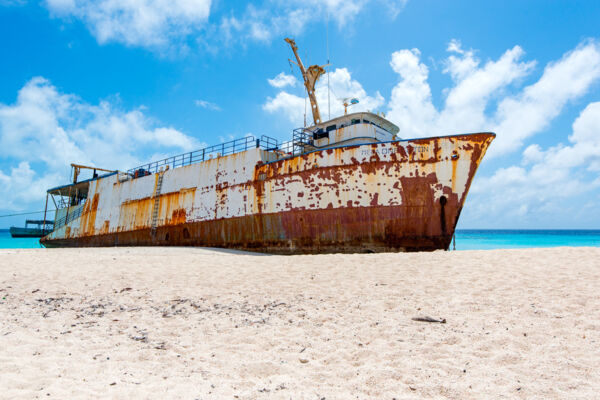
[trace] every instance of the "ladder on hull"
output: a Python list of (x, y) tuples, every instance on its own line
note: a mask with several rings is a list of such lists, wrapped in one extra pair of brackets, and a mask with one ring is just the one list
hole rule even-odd
[(154, 202), (152, 211), (151, 222), (151, 235), (154, 237), (156, 234), (158, 220), (159, 210), (160, 197), (162, 186), (163, 178), (164, 174), (159, 172), (158, 176), (154, 196)]

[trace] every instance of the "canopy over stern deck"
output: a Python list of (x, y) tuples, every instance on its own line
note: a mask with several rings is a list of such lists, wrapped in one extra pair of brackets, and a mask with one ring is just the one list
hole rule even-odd
[[(47, 190), (46, 204), (44, 214), (44, 221), (46, 218), (48, 207), (48, 199), (51, 199), (56, 209), (55, 217), (52, 228), (57, 229), (67, 224), (80, 216), (84, 205), (88, 197), (90, 183), (96, 180), (108, 177), (116, 174), (119, 172), (98, 168), (81, 166), (76, 164), (71, 164), (73, 168), (73, 183), (68, 184), (52, 188)], [(94, 171), (92, 177), (88, 179), (77, 181), (80, 170), (86, 168)], [(100, 175), (95, 171), (107, 171), (108, 173)]]

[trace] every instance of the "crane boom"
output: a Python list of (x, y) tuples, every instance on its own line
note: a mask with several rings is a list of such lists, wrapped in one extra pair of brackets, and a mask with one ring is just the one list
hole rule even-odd
[(77, 183), (77, 179), (79, 175), (81, 169), (87, 169), (94, 170), (94, 174), (96, 171), (113, 172), (115, 170), (111, 170), (94, 167), (86, 166), (72, 163), (71, 166), (73, 170), (73, 184)]
[(319, 109), (314, 90), (316, 83), (320, 76), (325, 73), (324, 67), (317, 65), (313, 65), (306, 69), (303, 64), (298, 54), (296, 45), (294, 40), (286, 37), (285, 40), (290, 46), (297, 60), (297, 64), (301, 71), (303, 76), (304, 82), (311, 105), (311, 109), (315, 125), (321, 123), (321, 118)]

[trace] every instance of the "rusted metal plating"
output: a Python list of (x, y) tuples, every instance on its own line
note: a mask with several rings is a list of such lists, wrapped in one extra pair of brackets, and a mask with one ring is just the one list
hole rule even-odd
[[(290, 254), (297, 253), (407, 251), (447, 249), (475, 172), (495, 135), (490, 132), (453, 136), (357, 145), (320, 150), (276, 161), (272, 153), (261, 149), (253, 149), (164, 172), (157, 203), (155, 197), (158, 174), (120, 182), (115, 175), (93, 181), (81, 217), (56, 230), (40, 241), (46, 246), (184, 245), (224, 247)], [(154, 203), (158, 205), (155, 234), (151, 234)]]

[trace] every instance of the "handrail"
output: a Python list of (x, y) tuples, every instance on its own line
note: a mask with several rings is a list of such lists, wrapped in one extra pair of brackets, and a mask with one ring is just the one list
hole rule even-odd
[(302, 153), (306, 151), (305, 148), (307, 146), (314, 146), (314, 140), (315, 136), (313, 135), (316, 133), (308, 128), (298, 128), (293, 130), (293, 136), (294, 154), (297, 154), (298, 152)]
[(219, 157), (245, 151), (252, 148), (263, 148), (267, 150), (276, 148), (278, 144), (277, 140), (264, 135), (259, 140), (250, 134), (248, 136), (219, 144), (206, 147), (202, 149), (174, 156), (161, 160), (148, 163), (128, 170), (127, 173), (135, 177), (143, 176), (159, 172), (159, 170), (167, 167), (174, 168), (185, 166), (201, 162), (212, 158)]
[(63, 217), (58, 219), (54, 223), (54, 230), (55, 230), (77, 219), (83, 214), (84, 205), (82, 204), (77, 208)]
[(268, 151), (282, 151), (290, 155), (296, 155), (306, 152), (305, 146), (313, 146), (313, 132), (306, 128), (299, 128), (294, 130), (292, 141), (281, 142), (269, 136), (263, 135), (259, 139), (251, 135), (241, 138), (219, 144), (206, 147), (202, 149), (170, 157), (165, 159), (144, 164), (128, 170), (126, 173), (135, 178), (156, 173), (163, 169), (181, 167), (205, 161), (212, 158), (219, 157), (245, 151), (252, 148), (261, 148)]

